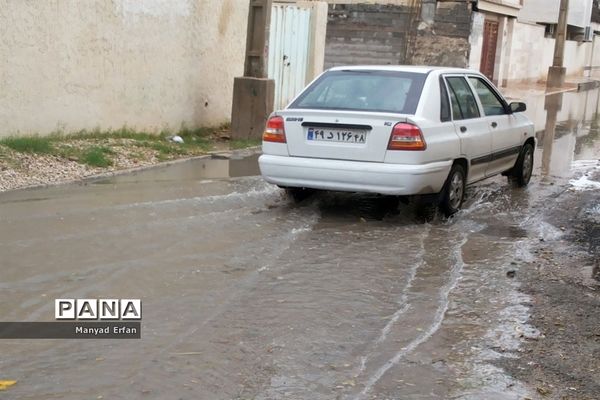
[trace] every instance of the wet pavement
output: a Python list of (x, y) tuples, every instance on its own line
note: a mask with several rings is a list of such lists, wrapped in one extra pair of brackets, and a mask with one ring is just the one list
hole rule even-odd
[(532, 244), (560, 239), (564, 232), (544, 219), (550, 203), (567, 190), (591, 190), (573, 183), (599, 169), (598, 90), (526, 100), (537, 131), (536, 173), (526, 190), (514, 189), (500, 176), (469, 188), (466, 208), (450, 220), (423, 220), (413, 206), (370, 195), (324, 193), (296, 205), (257, 176), (256, 158), (198, 160), (85, 183), (0, 194), (0, 314), (4, 321), (51, 321), (54, 317), (54, 298), (141, 298), (143, 303), (142, 340), (3, 340), (0, 344), (0, 379), (16, 379), (18, 384), (0, 393), (0, 399), (504, 399), (537, 398), (531, 388), (515, 380), (497, 366), (497, 360), (518, 357), (523, 338), (537, 338), (540, 333), (528, 323), (531, 298), (519, 291), (519, 263), (533, 259)]

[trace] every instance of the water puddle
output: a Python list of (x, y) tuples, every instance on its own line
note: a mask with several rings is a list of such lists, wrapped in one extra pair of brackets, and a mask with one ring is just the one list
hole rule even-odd
[(226, 158), (218, 156), (214, 156), (211, 158), (200, 158), (152, 168), (143, 170), (129, 174), (100, 179), (94, 182), (94, 184), (111, 184), (172, 181), (197, 181), (214, 179), (235, 178), (259, 175), (258, 158), (261, 155), (255, 154), (232, 158)]
[(527, 237), (527, 231), (521, 227), (515, 226), (506, 226), (497, 225), (493, 226), (489, 226), (482, 230), (481, 233), (492, 236), (503, 238), (518, 238)]
[(538, 96), (525, 99), (528, 108), (526, 114), (535, 124), (537, 144), (536, 169), (542, 177), (572, 178), (573, 167), (577, 168), (581, 162), (598, 160), (600, 155), (600, 118), (598, 114), (600, 110), (600, 89), (588, 90), (590, 91), (560, 93), (547, 96)]

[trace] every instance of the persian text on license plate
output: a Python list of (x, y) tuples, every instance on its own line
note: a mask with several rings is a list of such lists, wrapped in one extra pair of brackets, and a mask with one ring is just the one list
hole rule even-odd
[(354, 130), (342, 129), (328, 128), (324, 129), (316, 128), (308, 128), (307, 139), (313, 141), (343, 142), (348, 143), (366, 143), (366, 131), (362, 130)]

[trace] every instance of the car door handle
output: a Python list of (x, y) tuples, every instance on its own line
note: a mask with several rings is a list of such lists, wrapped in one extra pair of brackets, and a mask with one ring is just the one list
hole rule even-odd
[(465, 126), (461, 126), (460, 129), (461, 132), (463, 133), (467, 132), (467, 127)]
[(497, 122), (492, 122), (491, 124), (492, 128), (496, 128), (498, 126)]

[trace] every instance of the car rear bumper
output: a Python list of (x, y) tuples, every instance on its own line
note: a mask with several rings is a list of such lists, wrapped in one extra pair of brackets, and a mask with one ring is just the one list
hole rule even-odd
[(262, 155), (259, 159), (260, 170), (265, 180), (278, 185), (288, 187), (300, 187), (340, 191), (365, 192), (392, 195), (408, 195), (436, 193), (440, 192), (452, 166), (452, 160), (416, 165), (380, 163), (293, 157), (270, 155)]

